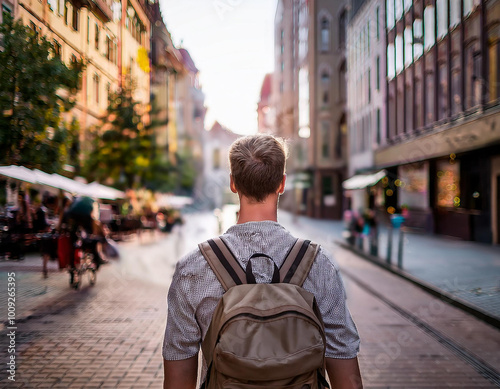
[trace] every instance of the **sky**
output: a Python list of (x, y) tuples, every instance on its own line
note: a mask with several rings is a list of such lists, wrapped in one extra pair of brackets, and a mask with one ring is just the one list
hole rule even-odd
[(183, 47), (188, 50), (200, 72), (200, 80), (206, 97), (205, 104), (208, 109), (205, 126), (208, 130), (216, 120), (237, 134), (251, 134), (257, 132), (257, 104), (264, 76), (274, 70), (274, 22), (277, 0), (160, 0), (162, 15), (176, 47)]

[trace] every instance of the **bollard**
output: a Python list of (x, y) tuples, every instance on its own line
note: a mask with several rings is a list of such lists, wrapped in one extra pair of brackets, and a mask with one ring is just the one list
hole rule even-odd
[(403, 267), (403, 255), (404, 235), (404, 230), (402, 226), (400, 229), (399, 235), (398, 252), (398, 268), (402, 269)]
[(388, 229), (388, 236), (387, 251), (387, 255), (386, 262), (389, 264), (391, 264), (392, 258), (392, 240), (393, 228), (391, 224)]
[(374, 233), (371, 235), (370, 242), (370, 254), (373, 256), (378, 257), (378, 233), (377, 229), (374, 229)]

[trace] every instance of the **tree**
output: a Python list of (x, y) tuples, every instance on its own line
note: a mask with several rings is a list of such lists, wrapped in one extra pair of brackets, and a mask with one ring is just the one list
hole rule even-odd
[(61, 119), (61, 113), (69, 110), (74, 106), (76, 93), (80, 84), (80, 78), (84, 65), (82, 61), (74, 61), (68, 66), (57, 56), (52, 44), (46, 38), (37, 34), (19, 21), (15, 21), (8, 15), (4, 15), (4, 23), (0, 25), (0, 142), (0, 164), (12, 164), (23, 165), (30, 168), (42, 168), (48, 172), (58, 171), (66, 161), (71, 139), (70, 128), (66, 128)]
[(117, 92), (110, 95), (106, 117), (102, 121), (102, 126), (94, 131), (94, 140), (93, 149), (87, 158), (85, 170), (88, 178), (108, 183), (120, 188), (137, 188), (143, 186), (146, 179), (149, 175), (152, 163), (154, 146), (154, 137), (150, 128), (144, 124), (141, 104), (134, 100), (132, 79), (127, 74), (121, 87)]

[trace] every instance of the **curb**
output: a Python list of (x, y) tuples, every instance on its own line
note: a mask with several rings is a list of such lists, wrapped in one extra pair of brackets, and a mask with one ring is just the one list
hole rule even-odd
[(341, 247), (386, 270), (406, 280), (419, 287), (430, 294), (454, 306), (499, 329), (500, 329), (500, 318), (492, 315), (482, 309), (475, 306), (466, 301), (455, 296), (448, 292), (442, 290), (431, 284), (419, 279), (416, 277), (398, 268), (397, 266), (388, 264), (379, 258), (364, 252), (340, 240), (335, 240), (334, 243)]

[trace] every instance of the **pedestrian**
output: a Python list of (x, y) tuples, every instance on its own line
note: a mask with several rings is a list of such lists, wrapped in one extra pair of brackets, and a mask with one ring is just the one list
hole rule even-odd
[[(252, 257), (250, 270), (257, 283), (269, 283), (272, 276), (274, 281), (273, 269), (280, 267), (297, 241), (277, 220), (278, 198), (284, 191), (286, 177), (285, 173), (286, 147), (283, 141), (270, 135), (254, 135), (237, 139), (231, 147), (229, 155), (230, 165), (230, 190), (239, 195), (240, 207), (237, 223), (220, 236), (221, 240), (244, 270)], [(163, 347), (164, 367), (164, 389), (195, 389), (198, 378), (200, 383), (205, 381), (208, 368), (205, 361), (212, 357), (203, 353), (201, 374), (197, 378), (199, 345), (204, 341), (217, 305), (225, 293), (225, 288), (200, 250), (200, 246), (178, 261), (168, 295), (168, 314)], [(346, 305), (346, 296), (338, 268), (327, 251), (319, 247), (302, 287), (314, 296), (323, 320), (326, 345), (323, 350), (327, 372), (333, 388), (362, 388), (357, 356), (359, 345), (359, 338), (357, 330)], [(266, 342), (276, 339), (252, 339), (263, 348)], [(301, 339), (302, 333), (296, 333), (293, 339)], [(261, 360), (263, 366), (267, 363)]]

